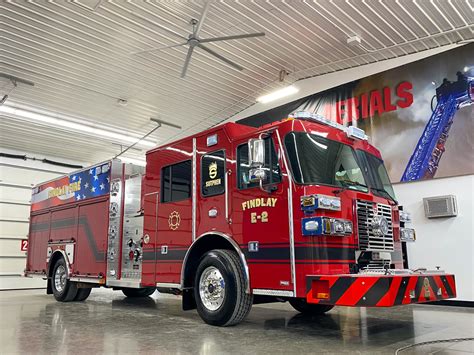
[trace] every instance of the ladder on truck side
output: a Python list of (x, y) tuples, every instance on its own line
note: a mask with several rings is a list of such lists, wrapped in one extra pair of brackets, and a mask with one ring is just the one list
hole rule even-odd
[(458, 81), (453, 83), (446, 81), (436, 89), (438, 102), (419, 140), (406, 168), (402, 177), (401, 181), (412, 181), (427, 178), (433, 178), (437, 170), (441, 157), (445, 150), (444, 146), (447, 140), (449, 131), (454, 119), (456, 112), (459, 108), (473, 103), (473, 78), (469, 78), (462, 76), (458, 76)]

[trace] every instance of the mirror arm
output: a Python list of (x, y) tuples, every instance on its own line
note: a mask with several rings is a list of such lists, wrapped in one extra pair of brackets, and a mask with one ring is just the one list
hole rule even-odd
[(259, 182), (259, 186), (262, 191), (267, 193), (271, 194), (272, 192), (277, 190), (277, 187), (273, 184), (269, 185), (268, 189), (263, 186), (263, 180), (260, 180)]
[(263, 132), (259, 134), (259, 139), (262, 139), (272, 136), (273, 134), (276, 130), (276, 128), (274, 128), (268, 131)]

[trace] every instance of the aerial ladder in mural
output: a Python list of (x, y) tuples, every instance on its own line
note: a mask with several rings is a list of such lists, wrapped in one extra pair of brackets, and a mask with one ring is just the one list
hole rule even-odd
[(436, 90), (436, 94), (433, 98), (432, 103), (436, 97), (437, 103), (411, 157), (402, 177), (401, 181), (410, 181), (433, 178), (436, 173), (441, 157), (445, 150), (445, 144), (447, 140), (449, 131), (454, 119), (456, 111), (461, 108), (470, 105), (474, 103), (474, 78), (459, 72), (457, 74), (457, 81), (452, 82), (445, 78), (440, 86)]

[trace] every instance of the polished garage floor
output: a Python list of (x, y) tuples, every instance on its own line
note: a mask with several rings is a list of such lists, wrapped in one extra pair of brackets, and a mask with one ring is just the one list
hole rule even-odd
[[(118, 291), (95, 289), (85, 303), (58, 303), (43, 290), (13, 291), (0, 291), (0, 354), (53, 354), (57, 353), (79, 354), (120, 353), (132, 354), (153, 353), (163, 354), (176, 353), (222, 354), (227, 353), (246, 354), (269, 353), (347, 353), (394, 354), (396, 349), (412, 343), (431, 340), (474, 336), (474, 309), (421, 305), (384, 309), (335, 308), (325, 316), (311, 318), (297, 314), (288, 304), (274, 304), (254, 306), (247, 320), (235, 327), (219, 328), (206, 325), (200, 319), (195, 311), (182, 312), (180, 308), (180, 299), (174, 296), (155, 293), (152, 297), (143, 299), (127, 299)], [(410, 349), (400, 354), (466, 354), (474, 351), (474, 342), (435, 344)]]

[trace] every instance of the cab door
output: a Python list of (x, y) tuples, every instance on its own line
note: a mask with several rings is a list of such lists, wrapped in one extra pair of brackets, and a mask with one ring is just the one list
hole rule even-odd
[[(206, 136), (197, 137), (196, 146), (197, 144), (197, 196), (198, 194), (196, 210), (197, 218), (196, 239), (206, 233), (219, 233), (231, 236), (230, 226), (232, 222), (231, 217), (231, 204), (230, 206), (231, 193), (229, 186), (230, 166), (229, 162), (231, 157), (230, 144), (227, 137), (223, 131), (218, 131)], [(210, 140), (217, 144), (209, 144)]]
[(262, 183), (263, 190), (258, 182), (249, 182), (249, 174), (248, 139), (240, 141), (235, 144), (236, 154), (236, 172), (234, 181), (233, 210), (233, 221), (234, 235), (241, 240), (241, 246), (246, 256), (250, 272), (251, 288), (256, 289), (264, 289), (263, 293), (270, 294), (267, 290), (273, 290), (272, 295), (291, 296), (294, 289), (292, 274), (292, 266), (293, 254), (291, 250), (288, 199), (288, 181), (283, 169), (283, 152), (279, 146), (276, 132), (265, 138), (265, 163), (263, 167), (265, 171), (265, 177)]

